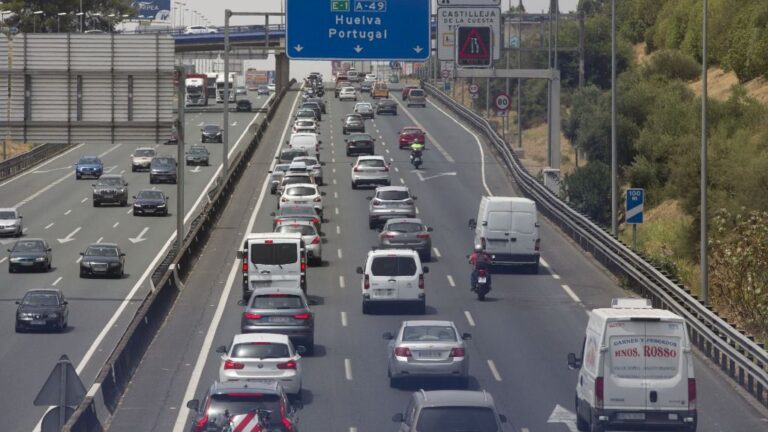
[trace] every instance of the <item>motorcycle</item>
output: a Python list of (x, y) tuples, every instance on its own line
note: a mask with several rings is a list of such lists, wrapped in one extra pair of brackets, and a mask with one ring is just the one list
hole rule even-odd
[(489, 280), (489, 276), (486, 269), (478, 269), (477, 280), (473, 289), (476, 293), (479, 301), (484, 301), (486, 296), (491, 289)]
[(416, 152), (411, 154), (410, 159), (411, 164), (415, 167), (414, 168), (418, 170), (422, 164), (423, 163), (422, 158), (421, 152)]

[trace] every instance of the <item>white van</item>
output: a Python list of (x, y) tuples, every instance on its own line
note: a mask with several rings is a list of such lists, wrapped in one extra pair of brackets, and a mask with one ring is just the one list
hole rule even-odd
[(283, 287), (294, 288), (299, 287), (306, 293), (306, 274), (307, 252), (300, 233), (255, 233), (249, 235), (245, 240), (242, 250), (237, 250), (237, 257), (242, 260), (243, 292), (243, 298), (249, 298), (255, 289), (271, 287)]
[(422, 265), (419, 255), (416, 251), (409, 249), (376, 249), (368, 252), (365, 267), (357, 267), (357, 273), (362, 275), (361, 285), (362, 303), (362, 311), (365, 315), (370, 312), (372, 304), (387, 304), (394, 303), (415, 305), (418, 309), (418, 313), (425, 314), (425, 289), (424, 274), (429, 273), (429, 268)]
[(321, 146), (323, 140), (319, 140), (318, 135), (313, 133), (293, 133), (288, 141), (286, 139), (286, 143), (290, 149), (302, 149), (307, 151), (308, 155), (310, 155), (314, 152), (319, 157), (320, 144)]
[(683, 318), (669, 311), (652, 308), (650, 301), (645, 299), (613, 299), (611, 308), (591, 310), (581, 357), (577, 358), (574, 352), (568, 355), (569, 369), (579, 369), (575, 401), (578, 430), (595, 432), (615, 428), (645, 429), (662, 428), (695, 432), (697, 423), (696, 390), (692, 354), (685, 322)]
[(480, 202), (477, 219), (470, 219), (469, 226), (475, 231), (474, 244), (481, 245), (490, 256), (493, 265), (512, 266), (523, 266), (531, 273), (538, 273), (540, 255), (539, 251), (540, 243), (538, 222), (535, 202), (527, 198), (511, 197), (493, 197), (483, 196)]

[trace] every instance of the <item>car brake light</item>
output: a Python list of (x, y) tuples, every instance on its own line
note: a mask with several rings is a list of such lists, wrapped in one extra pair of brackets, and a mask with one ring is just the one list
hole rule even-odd
[(245, 365), (243, 363), (237, 362), (230, 360), (226, 360), (224, 364), (224, 369), (227, 370), (233, 369), (235, 370), (239, 370), (243, 369)]
[(370, 287), (369, 275), (367, 274), (365, 274), (364, 277), (364, 289), (369, 289)]
[(294, 432), (295, 430), (292, 423), (287, 419), (283, 417), (282, 416), (281, 421), (286, 431), (287, 432)]
[(450, 352), (449, 357), (464, 357), (465, 355), (465, 349), (462, 347), (453, 347)]
[(242, 264), (242, 270), (244, 273), (248, 272), (248, 265), (247, 261), (244, 261)]
[(383, 170), (385, 172), (389, 172), (389, 166), (385, 164)]
[(595, 407), (602, 409), (604, 401), (604, 377), (597, 377), (595, 380)]
[(311, 315), (310, 313), (303, 313), (301, 314), (297, 314), (293, 316), (296, 319), (302, 320), (306, 320), (310, 319)]
[(244, 316), (246, 319), (253, 320), (260, 320), (262, 317), (263, 316), (259, 314), (249, 313), (245, 313)]
[(482, 269), (479, 269), (478, 274), (481, 277), (485, 277), (486, 275), (486, 270)]
[(407, 347), (395, 347), (394, 352), (395, 355), (399, 357), (411, 357), (411, 352), (409, 348)]
[(321, 197), (317, 197), (312, 201), (317, 202), (321, 202), (322, 200), (322, 198)]
[(312, 218), (312, 220), (311, 220), (313, 224), (315, 224), (319, 223), (319, 219), (317, 218)]
[(383, 239), (390, 239), (395, 238), (395, 235), (391, 234), (381, 234), (381, 236), (379, 236)]
[(426, 239), (430, 238), (430, 235), (427, 233), (423, 233), (421, 234), (417, 234), (416, 237), (420, 239)]
[(273, 240), (265, 240), (265, 244), (273, 244)]
[(321, 243), (321, 239), (320, 236), (315, 236), (312, 241), (311, 244), (319, 244)]
[(358, 172), (360, 171), (360, 168), (356, 165), (353, 170), (353, 171)]
[(691, 411), (695, 411), (696, 409), (697, 389), (696, 384), (696, 378), (688, 378), (688, 409)]
[(538, 251), (539, 251), (540, 245), (540, 239), (536, 239), (535, 242), (535, 250)]
[(481, 240), (481, 245), (483, 249), (486, 249), (486, 239), (483, 237), (481, 237), (480, 242)]
[(418, 285), (419, 289), (424, 289), (424, 275), (422, 274), (420, 274), (419, 277)]
[(288, 199), (284, 197), (282, 197), (281, 200), (281, 202), (288, 202)]
[(275, 223), (278, 224), (282, 222), (282, 219), (281, 218), (277, 218), (276, 220), (275, 218)]
[(287, 362), (277, 364), (277, 368), (281, 370), (292, 369), (297, 369), (297, 363), (292, 360)]
[(195, 431), (198, 432), (203, 432), (208, 422), (208, 416), (206, 413), (195, 425)]
[(300, 271), (302, 272), (306, 271), (306, 263), (302, 261), (300, 265)]
[(378, 199), (374, 199), (372, 202), (373, 206), (378, 206), (382, 205), (382, 202), (379, 200)]

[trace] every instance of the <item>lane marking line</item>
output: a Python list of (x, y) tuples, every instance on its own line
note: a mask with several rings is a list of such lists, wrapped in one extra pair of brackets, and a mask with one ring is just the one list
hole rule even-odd
[(78, 263), (79, 264), (82, 260), (82, 256), (81, 256), (77, 258), (76, 263)]
[(499, 382), (503, 381), (498, 371), (494, 362), (494, 361), (489, 359), (488, 361), (487, 359), (487, 363), (495, 380)]
[(101, 237), (95, 242), (97, 243), (101, 243), (103, 239), (103, 237)]
[(399, 168), (398, 167), (394, 167), (395, 172), (399, 172)]
[(403, 178), (398, 179), (400, 180), (401, 184), (405, 184), (405, 182)]
[(51, 222), (53, 223), (51, 223), (44, 227), (44, 230), (47, 230), (52, 227), (55, 223)]
[(455, 287), (456, 285), (454, 280), (451, 274), (446, 276), (448, 281), (448, 282), (451, 287)]
[(550, 268), (550, 266), (548, 262), (544, 259), (540, 257), (540, 264), (545, 267), (548, 268)]
[(67, 210), (64, 214), (65, 216), (70, 214), (72, 212), (71, 208), (70, 210)]
[(345, 311), (341, 311), (341, 322), (343, 327), (347, 327), (348, 325), (347, 313)]
[(4, 258), (0, 259), (0, 264), (6, 261), (7, 259), (7, 257), (2, 257)]
[(338, 215), (339, 215), (339, 209), (337, 208), (333, 209), (335, 210), (335, 214)]
[(81, 202), (81, 203), (85, 203), (88, 199), (88, 197), (86, 197), (82, 199)]
[(552, 276), (555, 280), (559, 280), (561, 279), (560, 275), (556, 274), (552, 274)]
[(52, 286), (55, 286), (64, 278), (62, 277), (61, 276), (57, 278), (52, 284)]
[(348, 381), (352, 381), (353, 380), (351, 363), (350, 359), (346, 358), (344, 360), (345, 376)]
[(337, 249), (337, 254), (339, 259), (343, 259), (342, 249), (341, 251), (341, 249)]
[(464, 311), (464, 314), (470, 326), (474, 327), (476, 324), (470, 312), (468, 311)]
[(338, 199), (338, 192), (335, 191), (334, 194), (334, 199)]
[(345, 280), (344, 276), (339, 276), (339, 284), (340, 288), (345, 288)]
[(340, 226), (337, 225), (336, 227), (336, 231), (337, 235), (340, 235), (341, 234), (341, 230)]
[(581, 303), (580, 299), (572, 289), (567, 285), (564, 284), (560, 286), (572, 300), (577, 303)]
[(439, 259), (441, 256), (441, 254), (439, 250), (435, 247), (433, 247), (433, 252)]
[(115, 222), (117, 223), (113, 224), (113, 228), (117, 228), (117, 226), (121, 223), (119, 222)]

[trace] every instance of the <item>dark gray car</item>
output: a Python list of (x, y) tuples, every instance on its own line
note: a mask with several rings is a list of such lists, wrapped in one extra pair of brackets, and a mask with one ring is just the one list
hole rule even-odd
[(162, 191), (146, 189), (139, 192), (134, 198), (133, 211), (133, 215), (136, 216), (148, 214), (166, 216), (168, 213), (168, 207), (167, 198)]
[(186, 153), (185, 157), (185, 161), (187, 166), (194, 165), (200, 165), (209, 166), (210, 164), (209, 160), (210, 156), (210, 153), (205, 146), (199, 145), (192, 145)]
[(61, 331), (67, 328), (68, 324), (68, 302), (60, 290), (52, 288), (47, 289), (36, 289), (28, 290), (20, 301), (16, 301), (17, 306), (15, 325), (15, 330), (17, 333), (25, 330), (51, 328)]
[(302, 104), (301, 108), (304, 109), (312, 109), (315, 113), (315, 115), (317, 119), (317, 121), (321, 121), (322, 119), (322, 108), (319, 103), (307, 101)]
[(213, 142), (222, 143), (222, 129), (217, 125), (205, 125), (201, 130), (201, 143), (209, 142)]
[(150, 184), (161, 182), (168, 182), (176, 184), (177, 178), (177, 163), (175, 158), (162, 156), (153, 158), (150, 167)]
[(285, 163), (290, 164), (295, 157), (304, 156), (309, 156), (309, 155), (306, 149), (300, 148), (295, 149), (291, 148), (284, 148), (276, 158), (278, 161), (278, 163)]
[(299, 288), (260, 288), (255, 290), (246, 304), (241, 319), (241, 332), (246, 333), (273, 333), (286, 335), (295, 346), (304, 346), (309, 354), (313, 353), (314, 345), (314, 315), (309, 307), (309, 303), (303, 291)]
[(319, 104), (322, 113), (325, 114), (327, 109), (325, 100), (323, 98), (315, 97), (313, 98), (309, 98), (305, 101), (308, 102), (314, 102)]
[(421, 260), (427, 262), (431, 260), (431, 237), (430, 233), (433, 229), (424, 225), (420, 218), (394, 218), (386, 221), (379, 235), (380, 243), (380, 247), (385, 248), (407, 248), (416, 250), (419, 253)]
[(345, 135), (351, 132), (356, 132), (365, 133), (365, 124), (363, 118), (358, 114), (349, 114), (342, 120), (342, 124), (343, 134)]
[(128, 184), (124, 179), (122, 175), (104, 175), (99, 179), (97, 183), (93, 184), (93, 206), (97, 207), (105, 203), (118, 204), (121, 206), (127, 206), (128, 202)]
[(93, 243), (85, 251), (81, 253), (82, 258), (80, 264), (80, 277), (95, 276), (110, 276), (120, 278), (124, 277), (125, 254), (120, 249), (117, 244), (111, 243)]
[(10, 255), (8, 259), (9, 263), (8, 271), (11, 273), (22, 271), (49, 271), (52, 267), (52, 259), (51, 248), (45, 240), (37, 238), (29, 238), (31, 239), (17, 240), (8, 251)]

